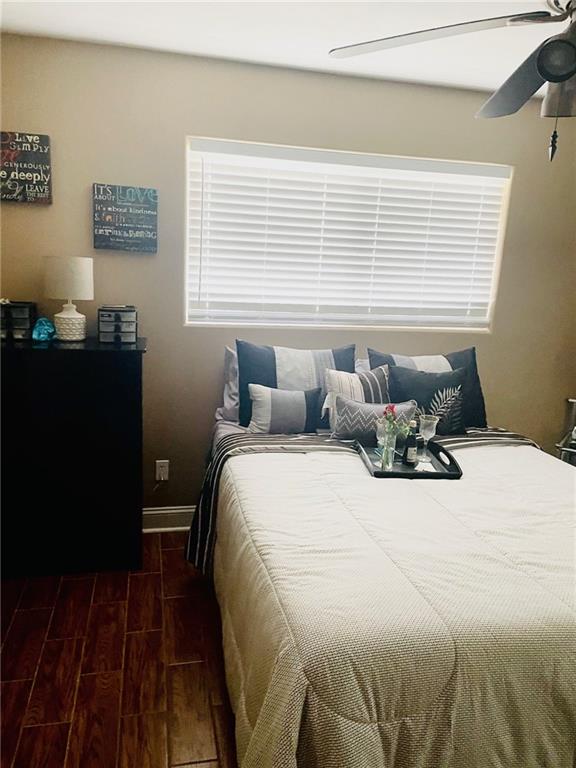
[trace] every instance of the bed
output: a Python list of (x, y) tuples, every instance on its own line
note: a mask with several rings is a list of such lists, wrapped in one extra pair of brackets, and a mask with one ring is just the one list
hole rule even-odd
[[(262, 438), (220, 464), (214, 520), (213, 578), (222, 617), (227, 682), (235, 717), (240, 768), (489, 768), (573, 768), (576, 751), (576, 657), (574, 557), (575, 469), (529, 445), (492, 442), (451, 445), (464, 472), (459, 482), (374, 480), (354, 452), (302, 445), (288, 451)], [(249, 440), (237, 429), (220, 428), (220, 442)]]

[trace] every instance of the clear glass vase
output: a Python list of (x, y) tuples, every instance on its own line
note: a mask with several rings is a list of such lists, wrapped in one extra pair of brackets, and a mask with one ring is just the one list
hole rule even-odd
[(382, 452), (382, 460), (381, 467), (383, 471), (388, 471), (392, 469), (394, 461), (397, 437), (397, 431), (395, 426), (388, 423), (379, 423), (377, 427), (377, 439), (378, 445)]

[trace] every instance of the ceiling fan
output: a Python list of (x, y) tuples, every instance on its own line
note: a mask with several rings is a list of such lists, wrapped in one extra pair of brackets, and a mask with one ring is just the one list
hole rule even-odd
[[(489, 119), (516, 113), (544, 84), (548, 83), (547, 93), (542, 104), (541, 117), (576, 117), (576, 0), (546, 0), (551, 11), (537, 11), (465, 22), (347, 45), (331, 49), (330, 56), (344, 58), (457, 35), (508, 26), (568, 22), (568, 27), (561, 33), (548, 38), (533, 51), (527, 58), (486, 102), (476, 116)], [(555, 153), (557, 134), (555, 129), (551, 144), (551, 160)]]

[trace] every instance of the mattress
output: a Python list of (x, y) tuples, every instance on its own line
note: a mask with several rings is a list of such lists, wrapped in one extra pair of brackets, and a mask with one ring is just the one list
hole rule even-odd
[(219, 492), (213, 579), (222, 614), (227, 683), (235, 715), (240, 768), (574, 768), (576, 715), (576, 652), (574, 566), (575, 469), (529, 446), (488, 445), (460, 450), (456, 456), (465, 474), (456, 482), (371, 479), (359, 458), (351, 453), (250, 454), (231, 457), (222, 469)]

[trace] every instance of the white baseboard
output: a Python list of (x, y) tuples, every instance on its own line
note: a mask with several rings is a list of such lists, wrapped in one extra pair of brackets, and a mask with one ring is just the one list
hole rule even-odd
[(195, 506), (175, 506), (173, 507), (152, 507), (143, 509), (143, 530), (149, 532), (169, 531), (180, 530), (187, 530), (190, 526), (195, 509)]

